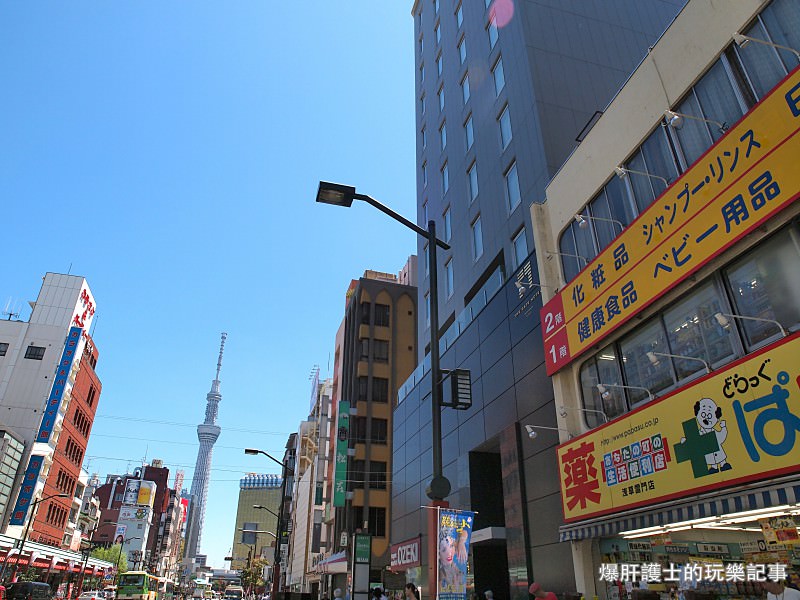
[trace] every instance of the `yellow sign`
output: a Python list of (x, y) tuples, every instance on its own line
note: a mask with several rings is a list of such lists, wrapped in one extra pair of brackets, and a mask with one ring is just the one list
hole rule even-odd
[(541, 310), (548, 374), (552, 374), (653, 302), (664, 292), (689, 276), (732, 244), (793, 201), (800, 191), (800, 171), (797, 167), (797, 158), (800, 154), (800, 71), (799, 67), (778, 86), (685, 173), (607, 248)]
[(757, 480), (800, 471), (800, 362), (800, 334), (795, 334), (703, 378), (695, 384), (652, 402), (580, 437), (559, 446), (558, 453), (563, 511), (566, 523)]

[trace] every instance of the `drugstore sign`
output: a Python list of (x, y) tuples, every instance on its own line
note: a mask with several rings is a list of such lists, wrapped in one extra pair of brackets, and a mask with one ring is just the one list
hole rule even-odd
[(797, 198), (800, 188), (800, 170), (796, 167), (800, 152), (800, 71), (798, 67), (685, 173), (574, 279), (541, 309), (547, 373), (551, 375), (600, 341), (659, 297)]
[(570, 522), (670, 500), (751, 481), (800, 472), (800, 364), (800, 334), (796, 334), (704, 377), (695, 384), (652, 402), (580, 437), (560, 445), (557, 451), (565, 522)]

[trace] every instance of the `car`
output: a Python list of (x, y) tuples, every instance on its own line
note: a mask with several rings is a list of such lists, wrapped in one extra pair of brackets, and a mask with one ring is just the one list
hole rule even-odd
[(8, 600), (50, 600), (52, 596), (51, 588), (47, 583), (37, 582), (16, 582), (7, 587), (6, 596)]
[(87, 591), (80, 594), (77, 600), (107, 600), (105, 592), (97, 590), (93, 591)]

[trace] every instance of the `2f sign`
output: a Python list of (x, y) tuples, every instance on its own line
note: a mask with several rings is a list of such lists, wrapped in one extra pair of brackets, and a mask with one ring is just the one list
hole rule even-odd
[(571, 357), (565, 320), (562, 298), (560, 294), (553, 297), (540, 311), (540, 317), (545, 348), (545, 358), (547, 374), (551, 375), (568, 363)]

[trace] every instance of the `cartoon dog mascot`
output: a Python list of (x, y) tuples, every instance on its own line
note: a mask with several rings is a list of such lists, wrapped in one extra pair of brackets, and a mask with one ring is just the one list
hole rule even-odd
[[(728, 434), (725, 420), (719, 420), (722, 415), (722, 410), (711, 398), (703, 398), (695, 403), (694, 407), (694, 411), (699, 429), (700, 435), (715, 434), (719, 450), (705, 455), (705, 459), (708, 467), (709, 474), (717, 473), (721, 471), (731, 470), (732, 466), (727, 461), (727, 456), (723, 449), (723, 445), (726, 439)], [(715, 428), (718, 423), (720, 427), (719, 431)], [(680, 441), (684, 442), (685, 438)]]

